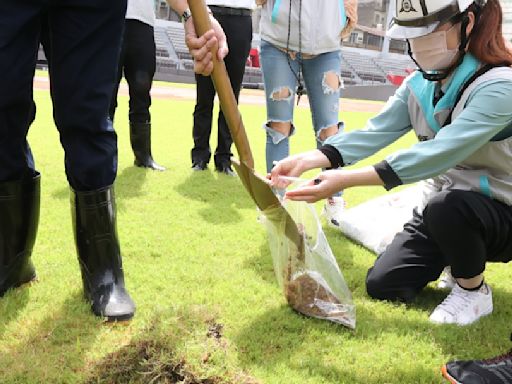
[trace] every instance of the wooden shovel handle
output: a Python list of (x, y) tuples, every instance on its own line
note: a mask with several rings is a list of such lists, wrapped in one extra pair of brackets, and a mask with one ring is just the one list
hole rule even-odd
[[(224, 62), (218, 60), (217, 55), (218, 46), (216, 45), (211, 50), (214, 67), (211, 76), (220, 101), (220, 106), (224, 115), (240, 158), (250, 169), (254, 169), (254, 162), (246, 132), (243, 123), (225, 66)], [(200, 36), (211, 28), (210, 18), (204, 0), (188, 0), (188, 1), (197, 35)]]

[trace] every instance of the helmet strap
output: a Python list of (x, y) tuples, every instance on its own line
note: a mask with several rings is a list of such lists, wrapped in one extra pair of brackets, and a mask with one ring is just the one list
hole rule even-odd
[(416, 65), (418, 69), (422, 74), (423, 78), (429, 81), (440, 81), (448, 77), (451, 72), (455, 67), (459, 65), (463, 58), (463, 54), (458, 56), (459, 58), (456, 63), (451, 66), (447, 70), (440, 71), (433, 73), (425, 72), (419, 64), (414, 58), (411, 50), (409, 40), (407, 40), (408, 49), (408, 53), (411, 59)]

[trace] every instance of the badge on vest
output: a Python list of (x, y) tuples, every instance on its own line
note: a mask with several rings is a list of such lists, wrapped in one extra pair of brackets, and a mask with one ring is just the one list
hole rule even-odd
[(402, 0), (401, 7), (399, 12), (401, 13), (404, 12), (408, 13), (409, 12), (416, 12), (416, 11), (412, 4), (411, 0)]

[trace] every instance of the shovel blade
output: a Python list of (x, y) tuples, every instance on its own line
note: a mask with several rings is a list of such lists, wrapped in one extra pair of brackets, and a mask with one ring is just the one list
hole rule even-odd
[(275, 225), (281, 225), (284, 221), (286, 236), (300, 249), (302, 245), (301, 237), (295, 222), (288, 212), (283, 206), (272, 190), (268, 180), (262, 177), (257, 174), (243, 162), (240, 162), (232, 157), (232, 163), (243, 184), (260, 210), (264, 213), (272, 209), (272, 215), (267, 216), (268, 219), (275, 222)]
[(260, 210), (263, 211), (281, 206), (281, 203), (272, 190), (267, 180), (258, 175), (242, 161), (239, 161), (233, 158), (231, 161), (240, 178), (240, 179)]

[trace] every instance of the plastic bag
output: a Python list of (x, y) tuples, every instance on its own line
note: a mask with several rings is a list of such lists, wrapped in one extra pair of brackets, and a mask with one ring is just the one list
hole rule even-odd
[(342, 324), (350, 328), (355, 329), (356, 317), (355, 308), (351, 295), (341, 271), (334, 257), (323, 231), (314, 206), (303, 202), (284, 200), (283, 205), (297, 225), (301, 239), (299, 246), (285, 236), (285, 222), (282, 209), (269, 209), (263, 212), (262, 222), (267, 229), (269, 245), (273, 260), (274, 270), (279, 284), (289, 305), (295, 310), (305, 315)]

